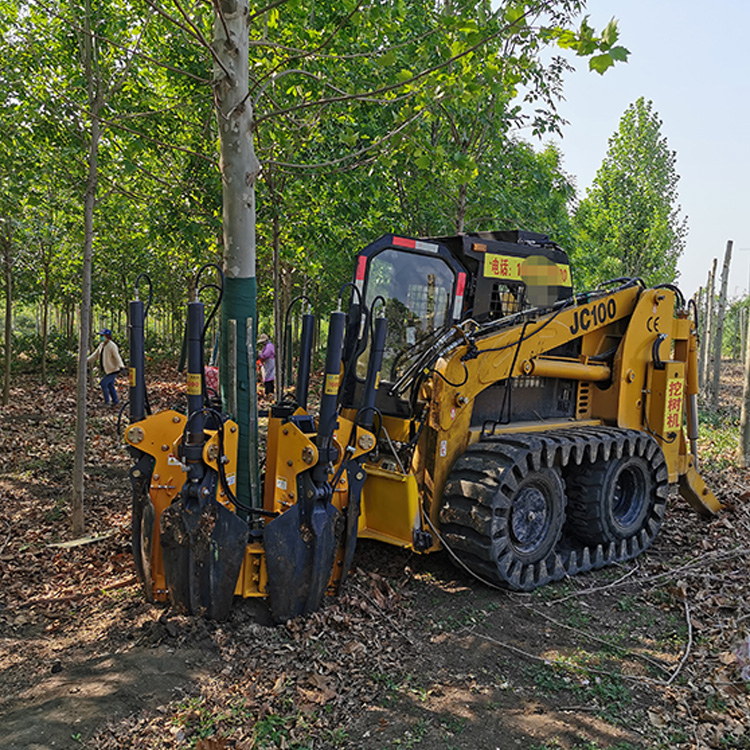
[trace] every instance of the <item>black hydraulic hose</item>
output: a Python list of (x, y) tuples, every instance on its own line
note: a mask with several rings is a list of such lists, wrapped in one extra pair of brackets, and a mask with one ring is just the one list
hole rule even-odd
[[(520, 338), (502, 346), (479, 350), (478, 354), (482, 354), (500, 351), (517, 346), (526, 341), (534, 337), (548, 326), (560, 315), (563, 310), (572, 305), (576, 300), (569, 297), (565, 304), (560, 306), (549, 319), (545, 321), (542, 325), (527, 336), (522, 331), (522, 335)], [(523, 327), (523, 331), (529, 326), (530, 322), (526, 321)]]
[(666, 283), (655, 286), (654, 289), (667, 289), (674, 292), (678, 299), (680, 308), (683, 309), (685, 308), (685, 299), (683, 294), (681, 290), (677, 286), (673, 284)]
[(620, 284), (620, 288), (625, 288), (637, 284), (645, 288), (646, 285), (643, 279), (639, 277), (618, 277), (605, 281), (596, 286), (596, 291), (601, 290), (615, 284)]
[(371, 427), (365, 427), (365, 423), (360, 423), (359, 418), (362, 413), (373, 412), (373, 415), (379, 417), (379, 424), (376, 433), (379, 439), (383, 426), (383, 416), (381, 411), (375, 406), (369, 406), (365, 407), (361, 407), (357, 412), (354, 419), (355, 425), (361, 426), (370, 431), (374, 431), (374, 419), (369, 420)]
[(360, 304), (360, 308), (363, 308), (364, 306), (363, 300), (361, 292), (357, 286), (354, 282), (347, 282), (340, 287), (337, 297), (338, 296), (339, 303), (343, 302), (343, 292), (347, 287), (351, 287), (356, 293)]
[[(211, 408), (207, 407), (203, 407), (201, 411), (203, 415), (212, 416), (217, 423), (217, 435), (219, 451), (219, 455), (217, 462), (219, 480), (223, 490), (231, 503), (243, 510), (247, 512), (268, 517), (277, 517), (279, 513), (249, 506), (238, 500), (231, 489), (227, 479), (225, 465), (223, 459), (225, 457), (224, 440), (224, 435), (225, 423), (223, 419), (223, 415)], [(190, 422), (196, 413), (192, 413), (187, 420), (183, 432), (183, 441), (190, 426)]]
[[(347, 314), (347, 322), (342, 353), (342, 359), (344, 363), (344, 373), (338, 400), (349, 392), (353, 372), (357, 361), (366, 348), (369, 329), (371, 322), (371, 314), (365, 304), (360, 290), (354, 282), (347, 282), (339, 288), (338, 297), (339, 309), (341, 309), (343, 298), (343, 293), (346, 288), (351, 288), (357, 297), (358, 303), (351, 302)], [(362, 325), (362, 316), (364, 316), (364, 325)]]
[[(200, 346), (201, 350), (200, 365), (200, 397), (203, 403), (209, 402), (209, 398), (206, 387), (205, 368), (205, 343), (207, 331), (220, 307), (223, 297), (225, 284), (225, 280), (222, 268), (216, 263), (207, 263), (200, 267), (196, 273), (194, 280), (195, 299), (197, 303), (203, 291), (207, 289), (213, 289), (218, 292), (217, 299), (208, 316), (203, 322), (200, 334)], [(201, 277), (208, 269), (214, 269), (218, 275), (220, 284), (209, 283), (202, 286), (200, 284)], [(190, 377), (191, 371), (188, 367), (188, 391), (190, 391)], [(190, 357), (188, 344), (188, 363)]]
[(144, 318), (147, 317), (153, 298), (153, 285), (150, 276), (144, 272), (140, 272), (136, 278), (134, 286), (135, 288), (136, 299), (140, 299), (139, 288), (139, 283), (143, 278), (147, 281), (149, 290), (144, 312)]
[[(206, 263), (197, 272), (195, 276), (194, 284), (196, 299), (200, 298), (200, 294), (206, 287), (218, 290), (218, 296), (216, 301), (205, 321), (202, 333), (203, 340), (205, 341), (206, 333), (217, 312), (220, 307), (223, 297), (225, 284), (223, 271), (217, 263)], [(208, 284), (201, 287), (199, 284), (202, 274), (207, 270), (213, 268), (219, 276), (220, 284)]]

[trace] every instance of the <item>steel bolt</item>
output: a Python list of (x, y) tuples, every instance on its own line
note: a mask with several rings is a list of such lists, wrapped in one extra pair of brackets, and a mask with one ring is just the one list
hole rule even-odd
[(127, 439), (132, 443), (137, 444), (143, 441), (145, 436), (141, 427), (134, 426), (129, 428), (126, 434)]
[(372, 449), (375, 444), (375, 440), (373, 436), (369, 433), (365, 433), (360, 436), (358, 441), (359, 447), (363, 450), (368, 451)]

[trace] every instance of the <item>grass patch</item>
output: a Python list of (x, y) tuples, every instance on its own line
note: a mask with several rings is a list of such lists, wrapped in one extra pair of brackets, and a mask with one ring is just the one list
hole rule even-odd
[(593, 664), (600, 664), (605, 659), (600, 655), (580, 655), (562, 656), (548, 664), (536, 664), (527, 666), (523, 671), (524, 677), (530, 681), (538, 692), (550, 694), (569, 693), (576, 702), (585, 703), (594, 703), (600, 708), (599, 716), (613, 723), (622, 723), (623, 719), (621, 712), (632, 704), (632, 694), (618, 672), (603, 674), (588, 669)]
[(710, 464), (712, 470), (722, 470), (736, 466), (736, 457), (739, 444), (739, 415), (720, 410), (715, 412), (699, 411), (699, 452), (702, 460)]

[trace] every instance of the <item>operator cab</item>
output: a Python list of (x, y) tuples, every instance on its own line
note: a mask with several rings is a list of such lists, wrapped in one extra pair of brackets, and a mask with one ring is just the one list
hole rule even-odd
[[(415, 356), (438, 341), (461, 317), (468, 274), (460, 262), (440, 243), (386, 235), (364, 248), (358, 256), (354, 281), (368, 310), (374, 315), (387, 317), (387, 333), (376, 406), (385, 414), (396, 416), (410, 416), (412, 410), (407, 401), (389, 394), (390, 388), (414, 361)], [(364, 382), (369, 356), (369, 347), (357, 361), (355, 391)]]
[[(386, 315), (388, 326), (376, 406), (385, 415), (407, 417), (413, 414), (415, 405), (393, 393), (393, 385), (419, 362), (420, 357), (435, 349), (450, 332), (453, 325), (468, 317), (480, 322), (502, 318), (532, 308), (546, 308), (573, 294), (567, 254), (544, 234), (520, 232), (482, 232), (420, 240), (385, 234), (358, 254), (354, 282), (372, 316)], [(369, 349), (365, 349), (359, 358), (352, 380), (345, 389), (347, 403), (355, 404), (367, 370)]]

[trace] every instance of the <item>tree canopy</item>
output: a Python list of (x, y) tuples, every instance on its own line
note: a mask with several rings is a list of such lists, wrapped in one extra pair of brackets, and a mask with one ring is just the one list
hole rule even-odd
[(627, 108), (621, 119), (618, 130), (610, 139), (607, 153), (591, 187), (575, 212), (574, 221), (576, 239), (574, 257), (578, 280), (590, 285), (615, 277), (640, 277), (650, 284), (674, 282), (677, 275), (677, 262), (685, 246), (687, 222), (678, 203), (676, 153), (670, 149), (666, 138), (662, 133), (662, 123), (651, 102), (641, 97)]

